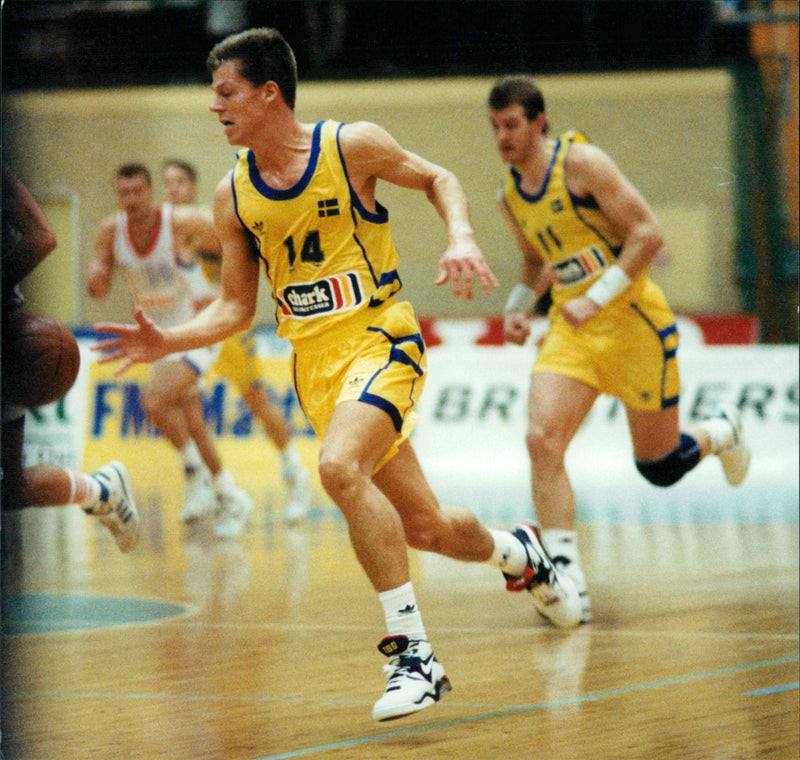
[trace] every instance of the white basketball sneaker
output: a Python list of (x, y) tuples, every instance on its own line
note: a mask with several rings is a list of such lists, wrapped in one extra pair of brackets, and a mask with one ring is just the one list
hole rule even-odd
[(411, 640), (405, 635), (387, 636), (378, 645), (379, 651), (389, 657), (389, 664), (383, 666), (388, 679), (384, 694), (374, 705), (372, 715), (376, 721), (386, 721), (402, 717), (424, 709), (438, 701), (452, 689), (451, 685), (442, 666), (435, 657), (429, 642), (422, 640)]
[(179, 517), (182, 522), (188, 524), (196, 522), (214, 513), (217, 508), (217, 500), (212, 486), (210, 473), (204, 465), (185, 470), (184, 505)]
[(100, 497), (97, 503), (83, 509), (89, 514), (95, 516), (111, 533), (120, 550), (127, 553), (137, 544), (140, 530), (140, 519), (135, 503), (129, 474), (122, 462), (114, 461), (102, 467), (90, 476), (100, 485)]
[(536, 528), (529, 524), (519, 523), (512, 533), (521, 541), (528, 555), (528, 565), (523, 576), (514, 576), (504, 573), (507, 590), (514, 592), (528, 590), (533, 598), (534, 605), (539, 613), (559, 628), (569, 628), (579, 625), (582, 615), (582, 607), (579, 593), (572, 579), (568, 575), (559, 573), (541, 543)]
[(733, 405), (722, 405), (718, 411), (716, 417), (725, 421), (731, 426), (732, 434), (729, 440), (723, 442), (718, 451), (716, 452), (721, 463), (726, 481), (733, 486), (737, 486), (742, 483), (748, 473), (751, 457), (751, 450), (744, 437), (741, 414), (738, 408)]
[(562, 555), (557, 555), (552, 557), (553, 563), (560, 577), (567, 576), (572, 580), (578, 593), (581, 605), (581, 614), (580, 623), (584, 624), (592, 622), (593, 618), (590, 599), (588, 593), (587, 585), (584, 573), (578, 564)]
[(231, 539), (239, 537), (248, 525), (253, 509), (252, 500), (246, 492), (235, 486), (217, 494), (218, 504), (217, 519), (213, 527), (214, 534), (220, 538)]

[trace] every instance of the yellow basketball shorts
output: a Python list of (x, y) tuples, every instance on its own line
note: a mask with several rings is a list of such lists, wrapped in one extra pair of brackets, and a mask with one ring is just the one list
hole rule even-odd
[(241, 395), (245, 394), (255, 385), (262, 382), (260, 368), (257, 361), (255, 333), (250, 329), (227, 338), (221, 343), (219, 356), (212, 368), (214, 372), (230, 381), (238, 390)]
[(559, 313), (555, 315), (533, 367), (533, 373), (550, 372), (579, 380), (603, 393), (619, 398), (626, 406), (643, 411), (656, 411), (679, 403), (680, 381), (676, 353), (680, 340), (674, 316), (659, 288), (649, 281), (635, 301), (613, 303), (596, 317), (577, 329), (566, 323)]
[(393, 301), (378, 309), (365, 311), (346, 326), (339, 326), (322, 340), (318, 339), (296, 345), (292, 358), (293, 379), (298, 399), (316, 434), (321, 439), (325, 437), (335, 406), (344, 401), (355, 400), (381, 408), (391, 419), (397, 432), (397, 439), (392, 449), (379, 465), (378, 469), (395, 454), (400, 444), (410, 435), (417, 418), (414, 408), (421, 395), (426, 374), (426, 362), (422, 333), (410, 303)]

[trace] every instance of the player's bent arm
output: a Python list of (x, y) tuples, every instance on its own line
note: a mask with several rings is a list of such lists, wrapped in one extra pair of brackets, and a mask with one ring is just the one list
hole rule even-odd
[(624, 175), (611, 158), (596, 146), (576, 144), (570, 150), (567, 168), (568, 184), (571, 190), (581, 196), (592, 196), (623, 242), (617, 264), (631, 280), (645, 269), (663, 246), (663, 236), (659, 225), (649, 205), (641, 194)]
[(467, 198), (459, 181), (452, 172), (402, 148), (396, 140), (382, 128), (369, 122), (358, 122), (343, 126), (340, 136), (342, 150), (354, 188), (363, 202), (368, 198), (373, 203), (375, 180), (380, 179), (405, 188), (423, 191), (446, 223), (451, 241), (463, 238), (474, 239), (474, 232), (470, 221)]
[(95, 298), (102, 298), (106, 296), (110, 287), (113, 275), (114, 259), (113, 249), (115, 229), (115, 222), (114, 217), (109, 217), (101, 225), (95, 238), (95, 255), (89, 266), (87, 276), (87, 286), (89, 294)]
[(225, 315), (232, 328), (229, 334), (249, 328), (255, 315), (257, 303), (260, 272), (260, 262), (253, 249), (251, 236), (245, 228), (236, 212), (231, 184), (230, 171), (219, 183), (215, 192), (214, 203), (214, 219), (215, 233), (220, 245), (221, 262), (218, 300), (225, 304)]
[(473, 296), (472, 278), (476, 276), (484, 293), (497, 286), (497, 282), (475, 241), (474, 232), (470, 221), (467, 198), (458, 180), (453, 173), (404, 149), (383, 128), (368, 122), (359, 122), (341, 127), (340, 144), (351, 184), (362, 203), (372, 211), (375, 207), (374, 193), (377, 180), (381, 179), (401, 187), (423, 191), (446, 224), (448, 235), (448, 246), (439, 263), (439, 272), (436, 285), (449, 281), (456, 297), (464, 295), (469, 301)]

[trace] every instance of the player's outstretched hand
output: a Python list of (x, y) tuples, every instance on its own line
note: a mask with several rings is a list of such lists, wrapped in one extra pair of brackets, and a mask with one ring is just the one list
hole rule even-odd
[(440, 260), (436, 285), (441, 285), (449, 281), (454, 295), (471, 301), (474, 295), (473, 278), (477, 278), (478, 282), (483, 293), (488, 294), (491, 288), (498, 287), (498, 283), (493, 273), (486, 262), (481, 251), (472, 240), (463, 240), (456, 243), (451, 244)]
[(134, 315), (137, 324), (95, 323), (94, 328), (95, 332), (117, 336), (103, 339), (91, 347), (93, 351), (102, 352), (99, 363), (122, 361), (121, 365), (114, 371), (115, 376), (121, 374), (135, 363), (156, 361), (166, 355), (164, 334), (153, 321), (146, 317), (141, 307), (136, 307)]

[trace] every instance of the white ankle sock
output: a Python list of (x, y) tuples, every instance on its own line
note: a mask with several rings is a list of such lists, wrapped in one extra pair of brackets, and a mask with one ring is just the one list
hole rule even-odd
[(231, 474), (227, 469), (223, 468), (216, 475), (212, 477), (212, 484), (215, 492), (219, 494), (229, 494), (236, 490), (236, 486)]
[(412, 640), (427, 640), (427, 635), (416, 602), (412, 583), (410, 581), (400, 587), (379, 593), (379, 599), (383, 607), (386, 621), (387, 631), (390, 636), (397, 635), (405, 635)]
[(509, 531), (490, 530), (495, 546), (489, 563), (506, 573), (513, 576), (522, 575), (525, 571), (528, 561), (528, 554), (522, 543)]
[(698, 423), (708, 434), (711, 440), (713, 454), (718, 454), (731, 446), (734, 440), (734, 432), (730, 423), (725, 419), (720, 417), (704, 419)]
[(83, 473), (67, 469), (66, 471), (70, 479), (71, 489), (68, 504), (78, 503), (85, 511), (91, 511), (97, 504), (101, 495), (101, 490), (100, 485), (94, 477)]
[(191, 473), (199, 469), (203, 464), (198, 448), (193, 440), (189, 440), (179, 452), (184, 468), (187, 473)]

